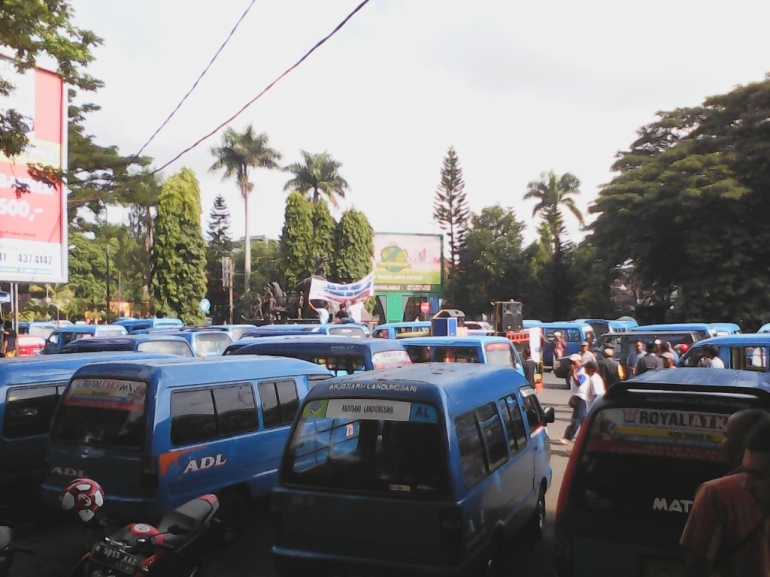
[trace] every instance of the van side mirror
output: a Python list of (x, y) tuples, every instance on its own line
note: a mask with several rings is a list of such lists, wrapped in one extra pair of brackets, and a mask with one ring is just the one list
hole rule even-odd
[(554, 423), (555, 421), (555, 411), (553, 407), (548, 407), (544, 409), (544, 415), (546, 424), (547, 423)]

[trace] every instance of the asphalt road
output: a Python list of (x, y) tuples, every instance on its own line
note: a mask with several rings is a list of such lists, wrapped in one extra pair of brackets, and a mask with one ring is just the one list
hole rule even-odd
[[(20, 540), (20, 545), (35, 553), (17, 553), (9, 577), (51, 577), (66, 576), (86, 549), (89, 538), (75, 525), (61, 524), (49, 519), (37, 519), (38, 530)], [(211, 573), (217, 577), (273, 577), (277, 575), (270, 560), (269, 552), (271, 540), (266, 501), (260, 501), (249, 506), (250, 521), (244, 535), (230, 546), (212, 551), (210, 557)], [(554, 577), (554, 532), (553, 519), (558, 494), (571, 447), (552, 443), (553, 481), (546, 498), (547, 514), (544, 539), (534, 545), (530, 542), (513, 542), (501, 560), (500, 575), (525, 575), (533, 577)], [(565, 384), (548, 373), (546, 377), (544, 390), (539, 393), (541, 405), (554, 407), (557, 421), (547, 428), (552, 440), (561, 437), (567, 425), (571, 411), (567, 405), (568, 395)]]

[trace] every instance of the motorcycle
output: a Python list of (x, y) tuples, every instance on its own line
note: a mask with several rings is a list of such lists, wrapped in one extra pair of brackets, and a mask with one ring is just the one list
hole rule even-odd
[[(215, 516), (220, 504), (214, 494), (206, 494), (194, 499), (167, 513), (155, 527), (145, 523), (133, 523), (98, 541), (79, 561), (70, 573), (70, 577), (150, 577), (154, 576), (173, 577), (202, 577), (202, 560), (200, 539), (216, 521)], [(104, 502), (104, 494), (99, 484), (87, 479), (76, 479), (61, 491), (60, 500), (63, 509), (77, 513), (81, 520), (88, 523), (95, 519)]]
[(34, 551), (18, 546), (15, 541), (17, 538), (32, 531), (32, 525), (25, 524), (21, 525), (12, 524), (5, 521), (0, 521), (0, 552), (0, 577), (7, 577), (16, 552), (32, 553)]

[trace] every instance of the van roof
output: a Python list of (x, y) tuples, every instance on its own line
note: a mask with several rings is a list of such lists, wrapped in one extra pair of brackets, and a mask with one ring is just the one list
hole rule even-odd
[(712, 337), (698, 342), (698, 346), (709, 345), (719, 345), (768, 346), (770, 345), (770, 333), (743, 333), (739, 334), (735, 334)]
[(591, 326), (585, 322), (567, 321), (557, 321), (553, 322), (542, 323), (540, 326), (544, 328), (588, 328), (589, 330), (593, 330)]
[(410, 327), (429, 328), (431, 327), (431, 321), (405, 321), (403, 322), (396, 322), (380, 324), (373, 329), (374, 330), (393, 328), (406, 328)]
[(494, 343), (503, 343), (512, 344), (508, 338), (500, 336), (472, 335), (467, 336), (444, 336), (422, 337), (412, 337), (399, 340), (405, 346), (411, 345), (426, 346), (476, 346)]
[(447, 408), (451, 414), (461, 413), (479, 405), (484, 399), (495, 400), (512, 392), (514, 388), (529, 387), (528, 381), (512, 368), (474, 363), (421, 363), (400, 365), (326, 380), (316, 384), (308, 395), (308, 399), (336, 397), (388, 397), (395, 393), (401, 398), (439, 402), (445, 396)]
[(105, 325), (93, 325), (79, 324), (77, 325), (69, 325), (56, 328), (54, 332), (58, 334), (71, 332), (78, 333), (88, 333), (95, 334), (96, 332), (107, 331), (117, 331), (122, 330), (127, 332), (125, 326), (113, 324)]
[(110, 337), (98, 337), (74, 340), (62, 347), (62, 351), (68, 351), (74, 349), (95, 350), (104, 348), (106, 350), (110, 347), (126, 345), (136, 346), (140, 343), (150, 341), (158, 341), (187, 342), (184, 338), (170, 334), (133, 334)]
[(322, 375), (329, 376), (330, 372), (316, 364), (287, 357), (255, 356), (238, 356), (233, 355), (198, 358), (167, 356), (144, 360), (129, 360), (101, 363), (84, 366), (76, 372), (73, 378), (96, 378), (103, 377), (149, 381), (164, 374), (170, 377), (172, 386), (185, 386), (215, 382), (287, 377), (302, 374)]
[(633, 390), (636, 384), (647, 390), (652, 390), (661, 385), (678, 387), (677, 390), (691, 390), (698, 389), (707, 391), (711, 388), (740, 388), (766, 391), (770, 395), (770, 376), (766, 373), (734, 369), (723, 369), (699, 367), (684, 367), (671, 370), (657, 370), (649, 371), (613, 386), (604, 397), (610, 399), (624, 391)]
[[(311, 352), (316, 351), (320, 354), (325, 354), (335, 349), (340, 350), (360, 351), (368, 348), (373, 353), (394, 350), (404, 350), (402, 342), (390, 339), (367, 339), (330, 335), (319, 336), (301, 335), (265, 337), (255, 339), (243, 340), (248, 342), (233, 354), (263, 354), (257, 351), (261, 349), (289, 348), (294, 349), (300, 348)], [(239, 344), (243, 341), (235, 341)]]
[(68, 380), (74, 371), (84, 365), (125, 358), (127, 360), (171, 358), (169, 356), (156, 353), (144, 353), (128, 351), (113, 351), (111, 352), (79, 353), (7, 358), (0, 360), (0, 385), (12, 385), (32, 383), (42, 383), (60, 380)]

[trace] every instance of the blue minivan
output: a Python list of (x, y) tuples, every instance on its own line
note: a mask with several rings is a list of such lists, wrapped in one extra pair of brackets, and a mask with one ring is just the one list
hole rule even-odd
[(233, 345), (225, 351), (226, 355), (233, 354), (240, 355), (244, 354), (257, 355), (284, 356), (295, 358), (318, 364), (326, 368), (335, 376), (383, 368), (389, 365), (411, 362), (408, 354), (400, 342), (377, 339), (364, 339), (328, 336), (323, 338), (303, 336), (286, 336), (284, 337), (269, 337), (254, 339), (252, 343), (244, 346)]
[(429, 336), (431, 328), (431, 321), (413, 321), (411, 322), (397, 322), (378, 325), (372, 332), (372, 337), (376, 338), (389, 339), (423, 336)]
[(712, 345), (717, 347), (719, 351), (719, 356), (727, 369), (740, 369), (766, 373), (770, 371), (770, 334), (735, 334), (727, 336), (719, 336), (695, 343), (689, 349), (682, 357), (679, 362), (680, 367), (697, 367), (702, 356), (705, 346)]
[(717, 335), (717, 329), (710, 324), (706, 323), (663, 323), (665, 324), (645, 325), (636, 326), (630, 331), (640, 331), (644, 332), (657, 331), (693, 331), (699, 334), (701, 340), (710, 338)]
[(56, 354), (60, 352), (64, 345), (81, 338), (122, 336), (128, 334), (126, 328), (120, 325), (96, 325), (76, 324), (56, 328), (49, 336), (41, 353), (45, 355), (50, 354)]
[(594, 344), (596, 339), (593, 328), (588, 324), (577, 322), (553, 322), (549, 323), (543, 323), (541, 326), (545, 340), (543, 355), (543, 363), (547, 366), (553, 367), (554, 363), (553, 354), (553, 340), (555, 332), (560, 332), (565, 341), (567, 346), (564, 356), (568, 357), (572, 354), (580, 352), (580, 344), (585, 341)]
[(314, 364), (290, 358), (232, 356), (203, 359), (178, 358), (148, 361), (118, 361), (88, 365), (75, 372), (55, 412), (51, 428), (48, 473), (42, 487), (45, 502), (56, 508), (60, 490), (76, 477), (87, 477), (99, 482), (109, 497), (103, 510), (109, 519), (155, 523), (164, 513), (201, 494), (213, 493), (219, 496), (223, 518), (238, 519), (248, 499), (267, 494), (275, 483), (279, 459), (297, 410), (313, 382), (331, 377), (328, 371)]
[(45, 474), (44, 455), (52, 416), (61, 395), (74, 372), (85, 364), (117, 358), (153, 358), (161, 355), (118, 353), (103, 354), (98, 353), (8, 358), (0, 360), (0, 467), (0, 487), (2, 495), (17, 499), (19, 489), (35, 487), (35, 497), (39, 497), (37, 490)]
[(195, 356), (189, 343), (184, 339), (173, 335), (139, 334), (132, 334), (119, 337), (83, 338), (72, 341), (61, 348), (61, 354), (125, 351), (151, 352), (162, 354), (190, 357)]
[(481, 363), (512, 368), (523, 375), (523, 365), (517, 349), (510, 340), (504, 337), (480, 336), (457, 337), (422, 337), (406, 338), (400, 341), (408, 353), (412, 363), (433, 362)]
[(686, 550), (679, 544), (698, 487), (705, 481), (718, 478), (727, 473), (722, 451), (725, 424), (731, 414), (745, 408), (770, 409), (770, 387), (763, 373), (726, 369), (698, 368), (680, 368), (673, 370), (654, 370), (615, 385), (593, 407), (581, 426), (564, 474), (556, 509), (556, 569), (559, 577), (635, 577), (684, 575)]
[(331, 324), (284, 324), (266, 325), (254, 328), (244, 333), (241, 338), (243, 339), (257, 337), (281, 336), (290, 335), (327, 335), (342, 336), (358, 338), (366, 338), (367, 334), (362, 326), (354, 323), (333, 323)]
[(522, 531), (536, 539), (542, 535), (546, 509), (546, 494), (552, 479), (549, 440), (546, 425), (554, 419), (553, 408), (543, 410), (532, 387), (513, 369), (484, 365), (429, 363), (396, 367), (318, 382), (303, 403), (281, 461), (278, 484), (271, 497), (271, 518), (274, 535), (273, 560), (280, 575), (468, 575), (489, 572), (498, 553), (513, 536)]
[(161, 318), (148, 318), (144, 319), (134, 318), (121, 318), (111, 324), (122, 326), (131, 334), (141, 330), (158, 329), (182, 329), (185, 325), (180, 319), (165, 317)]

